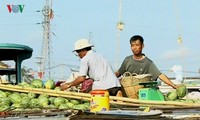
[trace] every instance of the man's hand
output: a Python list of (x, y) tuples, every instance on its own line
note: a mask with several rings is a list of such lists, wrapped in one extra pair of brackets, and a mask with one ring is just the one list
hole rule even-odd
[(116, 77), (120, 77), (120, 74), (117, 70), (115, 73)]
[(182, 84), (177, 84), (179, 85), (174, 85), (174, 89), (178, 89), (180, 87), (184, 85)]
[(175, 89), (176, 89), (182, 85), (179, 85), (173, 84), (172, 88), (173, 87)]
[(85, 80), (86, 76), (80, 76), (78, 77), (74, 80), (71, 82), (66, 83), (68, 82), (66, 82), (61, 84), (60, 86), (61, 90), (65, 90), (71, 87), (72, 86), (76, 86), (83, 82)]
[(63, 91), (71, 87), (71, 83), (63, 83), (60, 85), (61, 89), (62, 91), (63, 89)]

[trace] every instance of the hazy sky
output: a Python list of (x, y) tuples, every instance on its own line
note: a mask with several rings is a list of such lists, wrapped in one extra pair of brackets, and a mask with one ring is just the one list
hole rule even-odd
[[(124, 30), (119, 32), (120, 47), (117, 48), (117, 33), (118, 35), (117, 24), (119, 21), (119, 0), (53, 0), (52, 4), (52, 8), (54, 12), (54, 17), (51, 21), (51, 31), (53, 32), (51, 41), (52, 53), (51, 57), (52, 65), (53, 66), (60, 66), (54, 69), (55, 73), (61, 78), (69, 73), (69, 68), (63, 67), (58, 65), (63, 64), (79, 66), (79, 59), (72, 52), (75, 40), (82, 38), (90, 38), (95, 47), (96, 52), (103, 54), (108, 59), (115, 69), (115, 64), (118, 59), (119, 66), (125, 57), (132, 54), (130, 49), (129, 40), (131, 36), (138, 34), (144, 36), (145, 44), (144, 52), (149, 58), (153, 60), (157, 67), (168, 75), (173, 77), (173, 73), (168, 71), (175, 65), (181, 65), (185, 71), (190, 71), (184, 74), (188, 76), (192, 75), (199, 76), (200, 60), (200, 13), (199, 0), (122, 0), (121, 19), (125, 23)], [(0, 43), (14, 43), (27, 45), (34, 49), (31, 59), (23, 61), (22, 66), (30, 67), (37, 71), (36, 57), (41, 55), (43, 36), (43, 28), (41, 24), (36, 23), (43, 23), (43, 14), (35, 11), (42, 10), (45, 4), (45, 0), (0, 0)], [(25, 5), (22, 12), (14, 13), (12, 10), (10, 14), (7, 5)], [(182, 36), (182, 44), (178, 44), (178, 37)], [(117, 54), (119, 59), (116, 58)]]

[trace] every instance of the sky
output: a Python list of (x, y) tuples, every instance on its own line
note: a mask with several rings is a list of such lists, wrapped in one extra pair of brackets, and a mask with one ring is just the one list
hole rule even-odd
[[(133, 35), (139, 35), (143, 36), (145, 46), (143, 50), (146, 56), (152, 60), (162, 72), (169, 76), (174, 76), (174, 72), (170, 72), (174, 65), (181, 65), (184, 72), (184, 76), (199, 76), (200, 62), (200, 13), (199, 0), (119, 0), (52, 0), (52, 7), (54, 15), (53, 19), (51, 21), (51, 43), (50, 41), (51, 55), (52, 75), (57, 79), (64, 79), (71, 73), (69, 66), (74, 67), (72, 66), (79, 67), (80, 59), (72, 53), (75, 41), (82, 38), (88, 38), (95, 45), (94, 50), (107, 58), (113, 67), (114, 70), (118, 69), (125, 57), (132, 54), (130, 47), (129, 40)], [(33, 48), (33, 53), (31, 58), (23, 61), (21, 66), (25, 66), (37, 71), (38, 67), (36, 63), (36, 57), (41, 55), (43, 43), (43, 29), (42, 24), (37, 24), (43, 22), (44, 17), (42, 13), (36, 11), (40, 11), (43, 9), (46, 0), (0, 0), (0, 43), (13, 43), (26, 45)], [(15, 13), (13, 11), (9, 12), (7, 5), (24, 5), (23, 11)], [(117, 24), (120, 20), (124, 23), (124, 28), (121, 32), (117, 28)], [(182, 43), (178, 44), (178, 37), (182, 37)], [(63, 67), (62, 64), (68, 65)], [(120, 1), (121, 1), (121, 10), (120, 7)]]

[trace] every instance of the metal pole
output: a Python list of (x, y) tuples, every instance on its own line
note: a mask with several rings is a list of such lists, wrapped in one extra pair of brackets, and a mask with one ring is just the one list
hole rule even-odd
[(117, 70), (119, 66), (118, 63), (119, 65), (120, 51), (120, 32), (123, 30), (124, 24), (121, 19), (122, 19), (122, 0), (119, 0), (119, 22), (117, 24), (117, 34), (116, 49), (116, 58), (115, 69)]

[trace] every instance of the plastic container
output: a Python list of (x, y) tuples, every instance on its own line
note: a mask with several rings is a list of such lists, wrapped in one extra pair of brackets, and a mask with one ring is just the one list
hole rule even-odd
[(92, 90), (91, 94), (92, 96), (91, 95), (90, 106), (90, 112), (106, 111), (110, 110), (109, 99), (109, 92), (106, 90)]
[(165, 99), (164, 100), (164, 95), (162, 93), (157, 87), (157, 82), (144, 82), (146, 83), (141, 83), (139, 84), (144, 86), (144, 88), (139, 89), (139, 100), (151, 100), (164, 101)]

